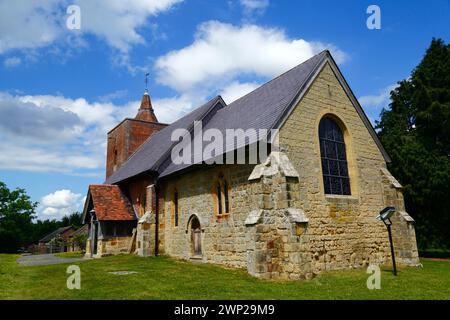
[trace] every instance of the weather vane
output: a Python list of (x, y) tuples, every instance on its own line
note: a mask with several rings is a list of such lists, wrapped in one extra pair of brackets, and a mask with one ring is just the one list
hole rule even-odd
[(145, 73), (145, 90), (148, 91), (148, 79), (149, 73), (147, 73), (149, 72)]

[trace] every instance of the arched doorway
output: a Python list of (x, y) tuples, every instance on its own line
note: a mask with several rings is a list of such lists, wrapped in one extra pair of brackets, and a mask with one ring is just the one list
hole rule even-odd
[(190, 230), (191, 236), (190, 234), (191, 242), (191, 253), (192, 257), (201, 257), (202, 255), (202, 246), (201, 233), (202, 233), (199, 219), (195, 216), (193, 216), (190, 223)]

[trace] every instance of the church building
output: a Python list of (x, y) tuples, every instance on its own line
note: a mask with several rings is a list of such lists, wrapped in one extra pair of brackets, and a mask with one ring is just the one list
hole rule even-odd
[[(419, 266), (419, 261), (413, 220), (405, 210), (401, 184), (386, 169), (390, 159), (380, 142), (371, 124), (329, 52), (323, 51), (230, 104), (218, 96), (171, 124), (158, 123), (149, 94), (145, 91), (136, 118), (124, 120), (109, 132), (107, 138), (106, 177), (104, 184), (89, 186), (82, 218), (84, 224), (90, 225), (86, 254), (93, 257), (121, 254), (136, 254), (142, 256), (166, 255), (178, 258), (247, 269), (251, 275), (268, 279), (309, 279), (322, 271), (363, 267), (372, 264), (389, 263), (391, 256), (388, 236), (384, 224), (375, 218), (384, 207), (396, 207), (392, 222), (393, 240), (397, 262), (404, 265)], [(198, 150), (189, 145), (189, 162), (174, 162), (173, 155), (180, 142), (172, 137), (181, 129), (195, 142), (198, 137), (204, 152), (208, 143), (201, 135), (209, 129), (226, 136), (229, 129), (246, 133), (244, 139), (223, 140), (222, 153), (215, 152), (213, 160), (198, 157)], [(239, 154), (244, 154), (244, 161), (220, 162), (224, 156), (235, 160)], [(269, 132), (265, 135), (254, 136), (253, 132)], [(257, 161), (250, 161), (257, 149)]]

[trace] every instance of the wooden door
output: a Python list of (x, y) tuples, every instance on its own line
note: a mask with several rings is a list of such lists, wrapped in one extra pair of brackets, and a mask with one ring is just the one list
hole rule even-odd
[(193, 239), (194, 251), (194, 255), (196, 256), (200, 256), (202, 255), (201, 244), (201, 232), (200, 228), (196, 228), (198, 229), (193, 230), (193, 235), (194, 235)]

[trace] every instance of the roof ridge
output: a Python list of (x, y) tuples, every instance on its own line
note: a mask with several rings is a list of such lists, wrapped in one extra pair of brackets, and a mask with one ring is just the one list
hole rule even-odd
[(266, 86), (282, 77), (291, 72), (292, 72), (306, 63), (311, 60), (325, 53), (329, 53), (329, 49), (326, 49), (316, 54), (299, 64), (285, 71), (279, 75), (274, 78), (269, 80), (262, 84), (258, 87), (244, 95), (239, 98), (228, 105), (229, 106), (233, 105), (233, 104), (242, 99)]

